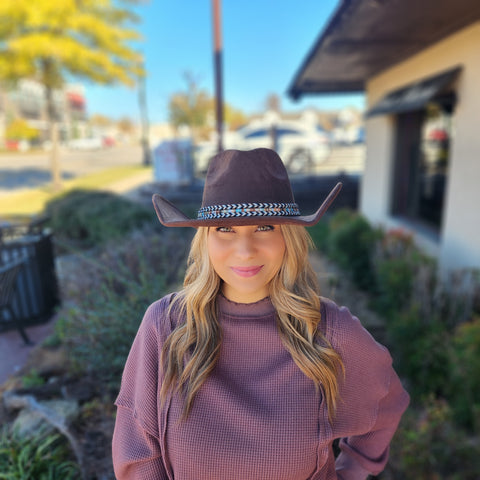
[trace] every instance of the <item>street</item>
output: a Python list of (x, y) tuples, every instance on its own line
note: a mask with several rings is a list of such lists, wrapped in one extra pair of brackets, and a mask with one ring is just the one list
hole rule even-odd
[[(38, 188), (46, 185), (51, 182), (50, 165), (50, 157), (49, 152), (29, 152), (25, 153), (0, 153), (0, 196), (6, 195), (26, 189)], [(60, 149), (60, 164), (62, 179), (66, 180), (98, 171), (125, 165), (142, 165), (143, 154), (141, 146), (120, 146), (89, 151), (87, 150), (79, 151), (64, 149)], [(322, 176), (343, 173), (358, 175), (363, 171), (365, 152), (364, 144), (346, 147), (333, 147), (328, 157), (325, 161), (308, 172), (303, 172), (300, 176), (311, 174)]]
[[(21, 190), (40, 187), (51, 182), (50, 167), (50, 152), (44, 152), (25, 153), (0, 153), (0, 196)], [(142, 150), (140, 146), (119, 146), (99, 150), (87, 151), (76, 151), (65, 149), (60, 149), (60, 164), (62, 179), (66, 180), (113, 167), (125, 165), (142, 165)]]

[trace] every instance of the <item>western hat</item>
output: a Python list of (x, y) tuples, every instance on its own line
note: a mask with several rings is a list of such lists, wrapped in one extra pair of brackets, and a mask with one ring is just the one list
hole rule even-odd
[(305, 216), (301, 214), (298, 206), (295, 202), (289, 178), (283, 162), (275, 151), (265, 148), (259, 148), (250, 151), (226, 150), (215, 155), (210, 161), (205, 180), (202, 204), (197, 217), (192, 219), (188, 217), (170, 202), (159, 194), (154, 194), (152, 198), (153, 204), (160, 222), (167, 227), (233, 226), (242, 225), (288, 224), (310, 226), (316, 224), (341, 190), (342, 184), (338, 182), (315, 213)]

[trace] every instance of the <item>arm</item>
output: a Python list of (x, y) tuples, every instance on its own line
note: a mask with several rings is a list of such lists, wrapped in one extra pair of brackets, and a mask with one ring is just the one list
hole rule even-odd
[(161, 346), (169, 332), (168, 323), (165, 313), (169, 300), (164, 298), (150, 306), (144, 317), (132, 346), (124, 369), (120, 391), (116, 401), (117, 409), (117, 414), (112, 444), (113, 464), (117, 480), (168, 480), (164, 465), (159, 430), (159, 416), (157, 399), (159, 380), (159, 362)]
[(341, 355), (345, 369), (345, 377), (340, 383), (339, 401), (336, 416), (332, 426), (333, 438), (340, 438), (340, 453), (335, 464), (339, 480), (365, 480), (369, 474), (379, 474), (387, 464), (390, 442), (409, 403), (409, 395), (404, 389), (392, 365), (392, 359), (387, 349), (376, 341), (361, 324), (357, 317), (353, 316), (346, 307), (340, 308), (330, 301), (323, 301), (327, 336), (333, 346)]
[(133, 412), (130, 409), (118, 406), (115, 429), (114, 433), (112, 446), (114, 469), (117, 480), (145, 480), (149, 479), (162, 480), (169, 480), (163, 464), (159, 443), (159, 440), (150, 434), (139, 425), (134, 418)]
[(379, 402), (377, 418), (371, 430), (364, 434), (340, 439), (340, 445), (341, 452), (336, 461), (336, 469), (339, 480), (365, 480), (369, 474), (377, 475), (384, 469), (388, 459), (389, 445), (399, 423), (401, 417), (409, 402), (409, 396), (402, 386), (396, 374), (392, 368), (391, 375), (390, 387), (386, 396)]

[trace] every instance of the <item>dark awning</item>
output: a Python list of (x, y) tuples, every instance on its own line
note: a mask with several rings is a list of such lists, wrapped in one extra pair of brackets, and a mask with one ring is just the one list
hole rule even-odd
[(460, 66), (440, 74), (414, 83), (392, 92), (383, 97), (380, 101), (367, 111), (366, 116), (370, 117), (375, 115), (391, 113), (398, 113), (418, 110), (422, 108), (435, 97), (440, 94), (454, 81), (461, 70)]
[(288, 89), (288, 95), (293, 99), (297, 100), (307, 95), (337, 93), (351, 93), (364, 92), (371, 79), (457, 32), (480, 20), (480, 0), (338, 0), (338, 7), (323, 29), (297, 71)]

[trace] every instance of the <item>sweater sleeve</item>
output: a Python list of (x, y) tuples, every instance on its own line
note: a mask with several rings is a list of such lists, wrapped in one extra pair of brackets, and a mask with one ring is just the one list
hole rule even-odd
[(143, 428), (134, 417), (133, 411), (128, 408), (117, 406), (117, 414), (112, 446), (114, 471), (117, 480), (140, 480), (149, 479), (168, 480), (162, 459), (158, 438), (152, 435)]
[(339, 403), (333, 427), (334, 438), (340, 438), (340, 445), (341, 452), (336, 461), (336, 472), (339, 480), (365, 480), (369, 474), (377, 475), (384, 469), (387, 462), (390, 442), (409, 403), (409, 395), (404, 389), (392, 365), (392, 359), (387, 349), (382, 345), (376, 342), (370, 334), (350, 312), (346, 307), (338, 308), (332, 301), (327, 307), (327, 328), (330, 332), (329, 338), (333, 347), (341, 354), (345, 369), (345, 379), (341, 382)]
[(336, 461), (336, 469), (339, 480), (365, 480), (369, 474), (377, 475), (385, 468), (388, 458), (390, 442), (398, 426), (401, 416), (408, 405), (409, 397), (392, 369), (389, 393), (379, 401), (377, 417), (373, 427), (365, 434), (352, 436), (341, 439), (339, 444), (341, 452)]
[(117, 413), (112, 444), (112, 454), (114, 470), (117, 480), (135, 480), (146, 479), (167, 480), (168, 476), (165, 469), (159, 435), (159, 428), (157, 403), (159, 380), (159, 363), (161, 348), (168, 332), (168, 319), (165, 314), (169, 302), (168, 296), (148, 307), (131, 348), (123, 373), (120, 391), (116, 401)]

